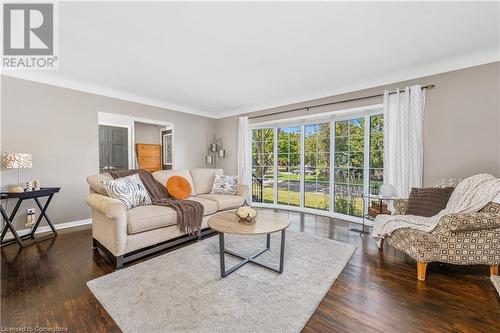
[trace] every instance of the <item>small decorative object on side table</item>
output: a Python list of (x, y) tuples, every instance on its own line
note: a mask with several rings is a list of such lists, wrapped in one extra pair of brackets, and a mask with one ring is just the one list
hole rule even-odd
[[(44, 237), (38, 240), (43, 240), (54, 237), (58, 233), (48, 217), (46, 211), (55, 193), (59, 192), (60, 187), (44, 187), (37, 190), (26, 192), (0, 192), (1, 199), (18, 199), (9, 217), (1, 205), (0, 206), (0, 211), (5, 223), (1, 232), (0, 243), (2, 246), (17, 242), (21, 248), (33, 244), (32, 242), (26, 244), (25, 239), (30, 238), (37, 242), (34, 235), (43, 217), (46, 221), (51, 229), (53, 234), (48, 237)], [(12, 223), (23, 200), (33, 199), (36, 203), (40, 210), (40, 214), (34, 225), (28, 234), (19, 236)], [(4, 241), (4, 239), (9, 229), (15, 238)], [(42, 197), (48, 197), (44, 205), (38, 200)]]

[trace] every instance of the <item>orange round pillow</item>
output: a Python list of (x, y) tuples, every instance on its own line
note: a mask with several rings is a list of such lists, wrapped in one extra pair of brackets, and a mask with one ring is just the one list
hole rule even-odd
[(191, 196), (192, 191), (191, 186), (187, 179), (183, 177), (179, 176), (171, 176), (167, 181), (166, 187), (169, 194), (176, 199), (185, 199)]

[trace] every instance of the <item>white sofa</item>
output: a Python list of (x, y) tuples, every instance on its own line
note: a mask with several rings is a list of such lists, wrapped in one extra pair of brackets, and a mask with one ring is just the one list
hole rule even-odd
[[(151, 205), (138, 207), (128, 210), (119, 200), (108, 197), (101, 181), (113, 179), (108, 173), (87, 176), (87, 181), (90, 187), (90, 193), (87, 198), (87, 203), (92, 209), (92, 231), (94, 248), (98, 247), (116, 262), (116, 268), (122, 268), (123, 264), (166, 248), (196, 238), (182, 233), (177, 228), (177, 212), (169, 207)], [(248, 191), (248, 186), (237, 184), (237, 191), (235, 195), (210, 194), (215, 174), (222, 173), (222, 169), (198, 169), (161, 170), (153, 173), (154, 178), (164, 185), (170, 176), (177, 175), (185, 177), (190, 183), (192, 187), (192, 196), (187, 200), (193, 200), (201, 203), (204, 207), (204, 216), (202, 224), (202, 235), (212, 232), (207, 226), (207, 221), (209, 217), (219, 211), (237, 208), (243, 205)]]

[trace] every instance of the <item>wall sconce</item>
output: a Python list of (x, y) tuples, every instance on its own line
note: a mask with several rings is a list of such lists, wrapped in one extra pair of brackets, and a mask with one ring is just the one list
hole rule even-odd
[(219, 158), (225, 158), (226, 156), (226, 150), (222, 148), (222, 138), (215, 140), (215, 143), (210, 144), (209, 147), (209, 154), (207, 155), (206, 156), (205, 160), (207, 164), (216, 164), (216, 159)]

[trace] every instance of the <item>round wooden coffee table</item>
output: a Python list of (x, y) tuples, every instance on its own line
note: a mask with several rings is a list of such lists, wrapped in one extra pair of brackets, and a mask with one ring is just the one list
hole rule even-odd
[[(270, 210), (259, 210), (256, 219), (256, 223), (252, 224), (241, 224), (235, 210), (217, 213), (208, 220), (208, 226), (215, 231), (219, 232), (219, 245), (220, 261), (221, 277), (224, 278), (244, 265), (248, 263), (252, 263), (279, 273), (283, 272), (284, 263), (285, 235), (286, 229), (289, 225), (289, 220), (281, 214)], [(266, 234), (266, 247), (247, 257), (241, 255), (231, 250), (225, 248), (224, 239), (224, 234), (251, 235), (259, 235)], [(270, 235), (281, 230), (280, 259), (280, 263), (278, 269), (256, 261), (255, 259), (262, 254), (270, 249)], [(225, 253), (230, 254), (243, 260), (241, 262), (227, 270), (225, 268)]]

